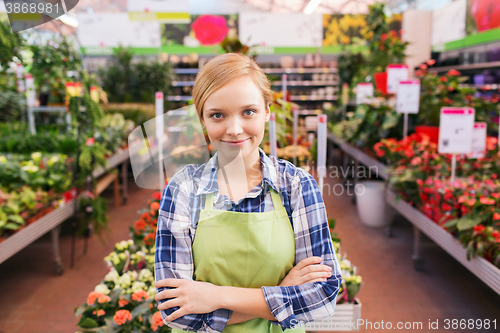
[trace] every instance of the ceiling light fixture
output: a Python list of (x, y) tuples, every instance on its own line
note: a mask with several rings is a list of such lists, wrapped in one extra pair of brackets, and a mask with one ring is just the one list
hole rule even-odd
[(320, 4), (321, 0), (311, 0), (304, 10), (303, 12), (306, 14), (311, 14), (317, 7)]

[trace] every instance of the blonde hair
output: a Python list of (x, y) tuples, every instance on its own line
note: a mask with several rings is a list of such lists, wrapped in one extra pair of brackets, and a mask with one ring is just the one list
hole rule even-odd
[(272, 103), (273, 97), (273, 92), (271, 89), (269, 81), (261, 68), (249, 57), (245, 55), (237, 53), (227, 53), (218, 56), (209, 61), (200, 71), (196, 78), (192, 93), (193, 99), (199, 118), (203, 120), (203, 109), (205, 102), (210, 95), (232, 80), (244, 76), (248, 76), (253, 80), (257, 87), (261, 90), (266, 108)]

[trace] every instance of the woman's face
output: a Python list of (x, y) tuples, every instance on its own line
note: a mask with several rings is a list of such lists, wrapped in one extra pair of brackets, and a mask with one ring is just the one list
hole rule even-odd
[(265, 130), (265, 123), (269, 120), (270, 110), (266, 107), (262, 93), (249, 76), (243, 76), (232, 80), (210, 95), (205, 102), (203, 109), (203, 122), (206, 128), (210, 140), (215, 149), (219, 150), (219, 153), (232, 160), (241, 152), (243, 158), (250, 156), (257, 150), (263, 138)]

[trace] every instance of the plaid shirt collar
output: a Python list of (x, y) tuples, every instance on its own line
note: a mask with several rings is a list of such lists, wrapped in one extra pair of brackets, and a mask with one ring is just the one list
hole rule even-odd
[[(218, 162), (217, 158), (218, 154), (218, 150), (211, 159), (206, 163), (201, 176), (198, 188), (197, 195), (206, 194), (214, 192), (218, 193), (218, 180), (217, 178)], [(267, 182), (269, 186), (279, 193), (277, 185), (277, 172), (273, 162), (264, 152), (259, 146), (260, 159), (262, 170), (262, 176), (263, 180), (261, 190), (266, 182)], [(254, 193), (250, 192), (248, 195), (255, 196), (261, 191)]]

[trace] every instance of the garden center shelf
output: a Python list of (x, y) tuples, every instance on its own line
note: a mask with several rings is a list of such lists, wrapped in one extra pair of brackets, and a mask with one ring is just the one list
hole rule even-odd
[(486, 69), (491, 68), (500, 67), (500, 61), (496, 61), (494, 62), (490, 62), (478, 63), (463, 65), (448, 66), (438, 67), (433, 67), (429, 68), (429, 71), (438, 72), (446, 72), (453, 69), (460, 71), (461, 70), (469, 70)]
[(298, 95), (291, 95), (290, 97), (290, 101), (335, 101), (339, 98), (337, 96), (333, 96), (323, 97), (318, 96)]
[[(396, 201), (396, 194), (391, 190), (387, 190), (386, 202), (408, 220), (414, 227), (413, 259), (416, 271), (422, 270), (423, 266), (423, 260), (420, 256), (420, 232), (424, 233), (437, 244), (489, 286), (497, 293), (500, 294), (500, 269), (495, 266), (482, 257), (477, 257), (467, 261), (467, 251), (453, 235), (449, 233), (414, 207), (403, 200)], [(328, 133), (328, 139), (340, 147), (343, 152), (351, 157), (356, 163), (360, 163), (368, 167), (377, 167), (379, 177), (387, 180), (389, 175), (388, 168), (377, 160), (330, 133)]]
[(305, 74), (326, 73), (338, 73), (338, 69), (336, 68), (264, 68), (263, 71), (267, 74), (300, 74), (304, 73)]
[[(51, 212), (43, 216), (17, 232), (0, 243), (0, 264), (45, 234), (50, 231), (52, 243), (55, 266), (56, 273), (60, 274), (64, 271), (59, 251), (59, 236), (61, 223), (75, 214), (75, 198), (67, 202), (62, 204)], [(122, 168), (123, 194), (124, 202), (126, 202), (127, 196), (128, 167), (126, 162), (129, 158), (129, 149), (125, 148), (107, 159), (107, 165), (106, 169), (101, 167), (93, 172), (93, 176), (96, 178), (104, 174), (110, 169), (114, 168), (121, 164)]]
[[(333, 81), (320, 81), (322, 80), (317, 81), (297, 80), (292, 80), (288, 81), (287, 79), (286, 84), (288, 86), (337, 86), (340, 82), (335, 80)], [(283, 81), (274, 81), (270, 83), (273, 86), (281, 86), (283, 85)]]
[(46, 233), (51, 231), (51, 235), (56, 272), (61, 275), (62, 271), (62, 263), (59, 251), (59, 240), (60, 224), (70, 217), (74, 215), (75, 211), (75, 199), (73, 199), (64, 204), (30, 224), (21, 230), (17, 232), (0, 243), (0, 264), (21, 250)]
[(179, 95), (175, 96), (167, 96), (167, 100), (170, 101), (188, 101), (192, 99), (192, 96), (188, 95)]
[(425, 234), (469, 270), (490, 287), (498, 294), (500, 294), (500, 269), (482, 257), (477, 257), (467, 260), (467, 251), (459, 241), (433, 221), (427, 217), (421, 212), (403, 200), (396, 201), (396, 193), (388, 189), (387, 194), (387, 202), (397, 211), (413, 224), (417, 228)]

